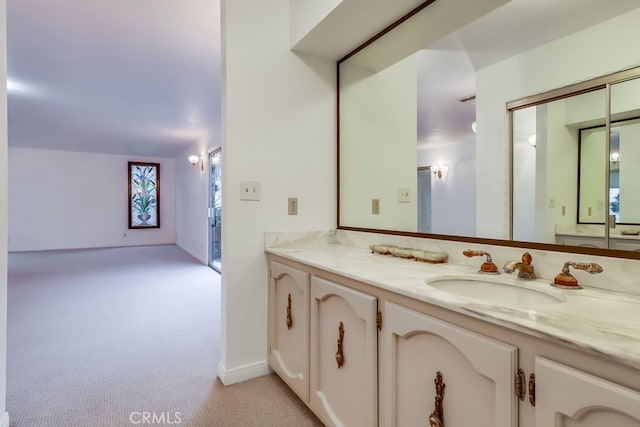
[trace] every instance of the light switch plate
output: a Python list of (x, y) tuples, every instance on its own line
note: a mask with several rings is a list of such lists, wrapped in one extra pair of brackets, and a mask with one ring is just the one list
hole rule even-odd
[(260, 182), (256, 181), (241, 181), (240, 184), (240, 200), (259, 201), (260, 199)]

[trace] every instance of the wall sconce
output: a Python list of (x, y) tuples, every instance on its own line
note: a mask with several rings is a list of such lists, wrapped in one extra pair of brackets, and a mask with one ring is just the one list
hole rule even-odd
[(446, 174), (448, 170), (448, 166), (445, 164), (438, 164), (433, 166), (432, 165), (431, 169), (435, 177), (439, 178), (437, 179), (443, 179)]
[(537, 138), (536, 134), (533, 134), (529, 136), (528, 139), (529, 144), (534, 148), (536, 147), (537, 139)]
[(474, 134), (476, 134), (477, 126), (476, 121), (473, 121), (471, 127)]
[(198, 167), (202, 171), (204, 171), (204, 163), (202, 157), (195, 155), (190, 155), (188, 158), (189, 163), (195, 168)]
[(618, 152), (612, 152), (610, 155), (610, 160), (615, 166), (620, 160), (620, 156)]

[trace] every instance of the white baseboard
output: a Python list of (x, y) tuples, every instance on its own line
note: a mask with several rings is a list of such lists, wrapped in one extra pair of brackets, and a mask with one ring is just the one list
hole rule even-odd
[(221, 361), (218, 366), (218, 377), (225, 386), (270, 374), (272, 371), (265, 360), (262, 362), (258, 362), (227, 370)]
[(9, 427), (10, 425), (10, 421), (8, 412), (4, 412), (4, 414), (2, 414), (0, 421), (0, 427)]

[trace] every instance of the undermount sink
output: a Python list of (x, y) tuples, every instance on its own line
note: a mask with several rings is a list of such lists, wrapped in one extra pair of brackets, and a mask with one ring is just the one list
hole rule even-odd
[(490, 277), (473, 277), (444, 277), (425, 281), (428, 285), (442, 291), (475, 300), (523, 309), (533, 309), (564, 302), (565, 300), (562, 294), (552, 289), (544, 290), (545, 284), (538, 282), (516, 282), (511, 275), (508, 279), (500, 280), (500, 276)]

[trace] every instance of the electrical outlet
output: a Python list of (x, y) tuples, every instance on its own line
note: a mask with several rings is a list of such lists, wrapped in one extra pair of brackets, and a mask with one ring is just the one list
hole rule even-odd
[(256, 181), (241, 181), (240, 184), (240, 200), (259, 201), (260, 199), (260, 182)]
[(372, 214), (380, 214), (380, 199), (372, 199)]
[(297, 215), (298, 209), (298, 199), (294, 197), (290, 197), (289, 199), (288, 197), (288, 215)]
[(408, 188), (398, 188), (398, 202), (401, 203), (409, 203), (410, 201), (410, 189)]

